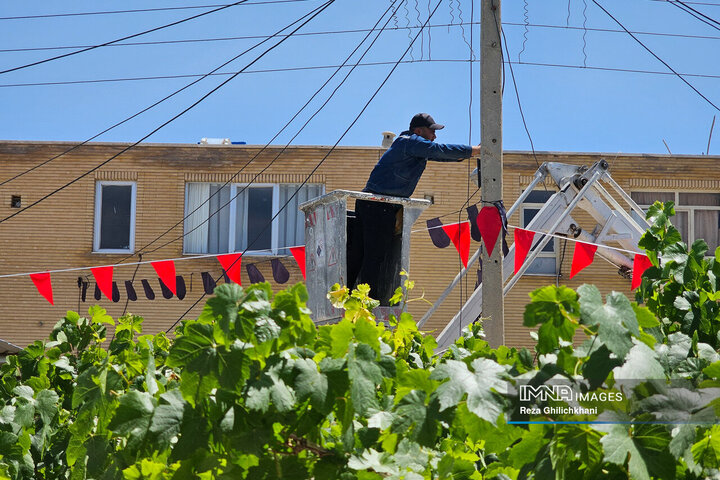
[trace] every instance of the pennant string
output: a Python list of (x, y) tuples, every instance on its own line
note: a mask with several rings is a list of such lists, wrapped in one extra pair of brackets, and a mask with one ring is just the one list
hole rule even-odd
[[(0, 275), (0, 278), (7, 278), (42, 274), (47, 273), (60, 273), (76, 271), (85, 271), (98, 268), (117, 267), (143, 265), (161, 262), (171, 262), (191, 260), (207, 258), (214, 258), (225, 254), (217, 253), (218, 254), (197, 255), (166, 259), (153, 260), (125, 263), (111, 264), (92, 266), (75, 267), (60, 269), (17, 273)], [(259, 253), (276, 253), (271, 248), (264, 250), (259, 250), (253, 251)], [(299, 247), (282, 247), (277, 250), (289, 250), (293, 248), (301, 248)]]

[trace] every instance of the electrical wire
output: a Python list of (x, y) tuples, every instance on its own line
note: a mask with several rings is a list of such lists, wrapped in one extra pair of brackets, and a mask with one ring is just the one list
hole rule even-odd
[(3, 74), (31, 67), (82, 53), (140, 36), (184, 23), (188, 21), (226, 9), (246, 2), (249, 0), (240, 0), (237, 2), (227, 5), (196, 15), (167, 24), (107, 42), (89, 47), (76, 51), (56, 56), (14, 67), (9, 69), (1, 70), (0, 74)]
[(518, 55), (518, 62), (521, 62), (521, 55), (525, 50), (528, 39), (529, 25), (529, 11), (528, 0), (524, 0), (523, 9), (523, 18), (524, 22), (523, 37), (522, 47)]
[(688, 2), (684, 2), (680, 0), (667, 0), (673, 3), (677, 3), (684, 6), (702, 17), (713, 23), (720, 26), (720, 22), (708, 16), (702, 12), (693, 8), (689, 6)]
[(202, 75), (198, 78), (149, 106), (113, 125), (95, 135), (80, 143), (75, 145), (61, 153), (50, 158), (12, 177), (0, 182), (0, 186), (4, 185), (49, 163), (71, 152), (95, 139), (121, 125), (146, 112), (201, 81), (209, 76), (217, 74), (216, 72), (238, 59), (244, 55), (272, 39), (281, 36), (277, 35), (301, 20), (297, 20), (275, 32), (275, 35), (268, 36), (263, 40), (257, 43), (209, 72)]
[[(365, 42), (398, 0), (394, 0), (377, 21), (373, 28), (346, 58), (342, 65), (325, 81), (283, 127), (238, 171), (206, 200), (172, 226), (141, 249), (142, 252), (169, 233), (196, 212), (216, 194), (229, 184), (269, 146), (300, 114), (330, 82), (350, 60)], [(277, 155), (262, 169), (238, 192), (224, 204), (220, 206), (205, 219), (189, 231), (185, 231), (182, 235), (146, 253), (152, 253), (170, 244), (182, 239), (189, 234), (206, 223), (214, 216), (231, 203), (254, 183), (257, 178), (274, 164), (286, 150), (292, 142), (327, 104), (351, 74), (352, 69), (339, 84), (321, 106), (314, 112)], [(384, 30), (380, 29), (377, 36), (357, 61), (353, 69), (357, 66), (368, 52)], [(394, 10), (393, 15), (397, 13), (404, 0), (400, 0), (398, 7)], [(394, 17), (391, 16), (384, 26)]]
[[(111, 161), (134, 147), (161, 129), (186, 113), (192, 109), (236, 77), (244, 70), (241, 70), (228, 78), (212, 89), (198, 100), (153, 130), (137, 141), (86, 172), (25, 207), (10, 215), (0, 220), (0, 224), (22, 213), (44, 201), (93, 172), (97, 170)], [(295, 29), (298, 30), (308, 23), (333, 3), (336, 0), (329, 0), (301, 18), (309, 17), (302, 24)], [(253, 61), (244, 68), (248, 68), (283, 43), (290, 37), (284, 37), (275, 44), (267, 49)]]
[(621, 22), (620, 22), (596, 0), (591, 0), (601, 9), (629, 35), (639, 44), (654, 57), (664, 65), (709, 104), (717, 110), (720, 110), (720, 108), (716, 105), (689, 82), (680, 74), (673, 69), (669, 64), (662, 59), (643, 43), (634, 35), (627, 30)]
[[(720, 3), (697, 2), (683, 2), (687, 4), (700, 5), (709, 6), (720, 7)], [(665, 2), (668, 0), (651, 0), (649, 1), (660, 2)]]
[[(473, 119), (473, 110), (472, 112), (474, 92), (473, 63), (474, 53), (472, 47), (474, 40), (474, 30), (471, 26), (470, 33), (470, 47), (468, 51), (469, 78), (468, 99), (468, 145), (472, 145)], [(460, 316), (460, 320), (459, 324), (462, 325), (462, 313), (466, 298), (469, 291), (467, 277), (464, 277), (464, 281), (460, 283), (459, 295), (460, 299), (460, 306), (458, 311)], [(468, 160), (467, 170), (466, 193), (466, 200), (458, 212), (458, 224), (462, 219), (462, 210), (469, 204), (471, 197), (470, 191), (471, 167), (471, 162)], [(471, 1), (470, 23), (474, 23), (474, 2)], [(480, 169), (478, 169), (478, 185), (480, 182)], [(459, 260), (462, 265), (462, 259), (459, 255)], [(475, 193), (480, 190), (478, 188)], [(461, 335), (461, 328), (459, 333)]]
[[(409, 53), (414, 43), (422, 31), (422, 27), (412, 40), (401, 56), (359, 112), (351, 122), (328, 152), (311, 171), (295, 193), (289, 197), (285, 204), (278, 209), (278, 211), (266, 224), (262, 231), (260, 231), (254, 240), (248, 244), (247, 248), (242, 253), (244, 254), (263, 234), (272, 224), (275, 219), (289, 204), (294, 198), (302, 187), (306, 184), (312, 176), (326, 160), (363, 114), (385, 85), (389, 79), (401, 63), (403, 58)], [(423, 27), (428, 23), (444, 0), (439, 0), (435, 7), (429, 15)], [(183, 319), (184, 315), (177, 319), (171, 328)]]
[(682, 2), (667, 0), (672, 5), (689, 14), (698, 20), (704, 23), (717, 30), (720, 30), (720, 27), (718, 26), (718, 22), (702, 14), (697, 14), (698, 11), (693, 9)]
[[(5, 20), (27, 20), (65, 17), (90, 16), (117, 14), (140, 13), (194, 9), (210, 8), (230, 6), (226, 4), (214, 4), (212, 5), (182, 6), (176, 7), (168, 7), (124, 10), (71, 13), (32, 15), (18, 16), (0, 17), (0, 21)], [(260, 1), (246, 3), (247, 6), (254, 5), (292, 3), (311, 1), (312, 0), (264, 0)]]
[[(107, 46), (113, 48), (131, 46), (158, 45), (167, 45), (185, 43), (199, 43), (244, 40), (250, 40), (268, 38), (268, 35), (250, 35), (246, 36), (222, 37), (171, 40), (138, 42), (117, 43)], [(600, 28), (588, 28), (565, 25), (555, 25), (524, 23), (502, 22), (502, 26), (513, 26), (539, 28), (574, 30), (581, 30), (591, 32), (619, 33), (626, 34), (623, 30)], [(633, 33), (639, 35), (708, 40), (720, 40), (720, 36), (694, 35), (662, 32), (630, 31)], [(55, 50), (89, 48), (89, 45), (68, 45), (64, 46), (38, 47), (30, 47), (6, 49), (0, 49), (0, 53), (7, 53), (37, 51), (50, 51)], [(295, 36), (317, 36), (362, 33), (366, 33), (368, 29), (345, 29), (343, 30), (331, 30), (311, 32), (300, 32)], [(453, 18), (450, 23), (429, 25), (428, 28), (444, 28), (479, 25), (475, 22), (455, 23)], [(415, 25), (401, 26), (397, 25), (397, 18), (394, 18), (395, 27), (386, 30), (409, 30), (421, 28)], [(669, 0), (657, 0), (667, 3)]]
[[(512, 66), (512, 62), (508, 62), (509, 67), (519, 110), (522, 122), (530, 143), (534, 160), (535, 160), (537, 167), (540, 168), (540, 164), (535, 151), (534, 143), (527, 124), (520, 99), (518, 87)], [(508, 59), (510, 57), (506, 36), (499, 23), (495, 12), (493, 9), (493, 13), (498, 34), (498, 38), (502, 38), (501, 55), (502, 53), (502, 48), (504, 48)], [(547, 192), (547, 187), (543, 179), (543, 187)]]
[(582, 51), (583, 55), (583, 67), (587, 67), (587, 50), (586, 52), (587, 45), (587, 41), (586, 39), (588, 30), (587, 29), (587, 0), (583, 0), (583, 12), (582, 10), (583, 18), (583, 33), (582, 37), (583, 45)]
[[(13, 88), (47, 86), (72, 85), (91, 83), (105, 83), (139, 81), (164, 80), (201, 77), (205, 74), (184, 74), (180, 75), (149, 76), (145, 77), (132, 77), (108, 79), (84, 80), (57, 82), (26, 83), (18, 84), (0, 84), (0, 88)], [(668, 76), (675, 74), (671, 72), (635, 69), (589, 66), (522, 61), (522, 62), (504, 60), (503, 64), (508, 64), (528, 66), (537, 66), (557, 68), (564, 68), (583, 69), (623, 73), (632, 73)], [(343, 65), (316, 65), (312, 66), (277, 68), (269, 69), (245, 70), (242, 74), (257, 74), (329, 69), (337, 68)], [(468, 59), (437, 59), (423, 60), (422, 63), (466, 63)], [(686, 77), (718, 79), (720, 75), (688, 73), (680, 73)], [(365, 62), (358, 65), (365, 67), (393, 65), (394, 61), (380, 61), (376, 62)], [(225, 76), (232, 75), (238, 72), (220, 72), (210, 74), (214, 76)], [(419, 60), (404, 60), (401, 64), (419, 63)]]

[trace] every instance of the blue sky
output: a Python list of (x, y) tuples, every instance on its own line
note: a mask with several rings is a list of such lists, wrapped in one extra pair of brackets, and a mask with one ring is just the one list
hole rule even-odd
[[(502, 18), (522, 107), (536, 151), (631, 153), (665, 153), (665, 142), (674, 154), (698, 154), (706, 152), (713, 116), (720, 113), (657, 60), (626, 33), (612, 32), (621, 28), (590, 0), (506, 0), (502, 6)], [(184, 78), (49, 85), (16, 86), (26, 84), (205, 74), (258, 42), (259, 38), (107, 47), (0, 75), (0, 140), (83, 141), (195, 80)], [(280, 69), (340, 65), (367, 33), (363, 32), (327, 33), (371, 28), (391, 5), (391, 0), (354, 1), (338, 0), (297, 33), (325, 33), (293, 36), (249, 68), (266, 72), (242, 73), (187, 113), (148, 138), (148, 142), (194, 143), (203, 137), (224, 137), (253, 144), (267, 144), (335, 70), (330, 68), (276, 71)], [(446, 126), (437, 140), (455, 143), (478, 143), (480, 138), (479, 63), (473, 64), (471, 84), (468, 41), (479, 47), (480, 29), (469, 25), (473, 8), (469, 0), (443, 0), (424, 33), (339, 144), (344, 145), (379, 145), (382, 131), (402, 131), (414, 113), (425, 110)], [(6, 17), (218, 4), (212, 2), (128, 1), (122, 2), (75, 1), (4, 2), (0, 13), (0, 71), (68, 52), (73, 49), (7, 51), (34, 48), (96, 45), (201, 13), (212, 8), (11, 20)], [(643, 43), (679, 73), (697, 75), (685, 78), (714, 104), (720, 106), (719, 29), (702, 22), (668, 2), (653, 0), (596, 0), (633, 32)], [(362, 61), (382, 64), (358, 67), (295, 140), (294, 144), (333, 145), (350, 126), (408, 46), (409, 38), (426, 19), (437, 0), (410, 0), (403, 5)], [(130, 42), (159, 42), (270, 35), (323, 3), (317, 0), (248, 5), (261, 0), (252, 1), (138, 38)], [(102, 136), (98, 140), (136, 142), (230, 77), (211, 76), (140, 116)], [(530, 150), (530, 142), (521, 121), (509, 68), (507, 64), (504, 103), (504, 149)], [(343, 69), (285, 132), (272, 143), (285, 144), (325, 100), (350, 68)], [(719, 0), (698, 0), (687, 4), (720, 21)], [(220, 70), (236, 73), (272, 43), (267, 43)], [(720, 120), (710, 146), (710, 154), (720, 155)], [(659, 73), (635, 73), (602, 69), (640, 70)], [(479, 4), (476, 0), (474, 21), (479, 22)]]

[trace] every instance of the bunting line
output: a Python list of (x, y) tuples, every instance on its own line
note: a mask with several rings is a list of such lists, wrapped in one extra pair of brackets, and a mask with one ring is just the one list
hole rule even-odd
[[(179, 261), (192, 260), (206, 258), (216, 258), (221, 255), (225, 255), (225, 253), (217, 253), (219, 254), (196, 255), (167, 259), (162, 259), (156, 260), (104, 265), (76, 267), (62, 269), (48, 270), (43, 270), (31, 272), (4, 274), (0, 275), (0, 278), (7, 278), (34, 275), (40, 275), (46, 273), (61, 273), (75, 271), (83, 271), (95, 269), (101, 269), (111, 267), (117, 267), (141, 265), (150, 264), (158, 262), (173, 261), (171, 262)], [(282, 247), (277, 250), (289, 250), (293, 248), (304, 248), (304, 246), (295, 246), (293, 247)], [(272, 250), (266, 249), (268, 250), (257, 250), (253, 252), (274, 254)]]
[[(525, 230), (536, 234), (545, 235), (556, 238), (576, 242), (580, 242), (596, 246), (602, 248), (623, 252), (634, 255), (642, 252), (640, 252), (607, 245), (584, 241), (561, 235), (548, 233), (546, 232), (530, 230), (524, 227), (516, 226), (508, 223), (508, 228)], [(426, 232), (432, 229), (442, 228), (444, 225), (424, 229), (412, 230), (411, 233), (417, 233)], [(453, 224), (459, 223), (457, 221)]]

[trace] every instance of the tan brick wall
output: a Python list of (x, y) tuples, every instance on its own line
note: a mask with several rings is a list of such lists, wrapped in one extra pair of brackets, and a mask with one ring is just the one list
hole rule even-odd
[[(137, 182), (136, 252), (184, 218), (185, 181), (226, 182), (241, 170), (233, 182), (248, 182), (268, 166), (255, 182), (301, 182), (331, 149), (323, 146), (290, 148), (275, 160), (282, 148), (270, 147), (253, 159), (261, 148), (251, 146), (147, 145), (136, 146), (42, 203), (0, 225), (0, 274), (89, 266), (115, 263), (128, 256), (92, 253), (95, 185), (96, 180), (133, 180)], [(464, 209), (469, 195), (477, 189), (468, 183), (468, 174), (475, 165), (475, 160), (458, 163), (430, 163), (413, 197), (433, 196), (434, 202), (415, 224), (411, 252), (411, 276), (417, 284), (414, 297), (424, 292), (425, 299), (434, 301), (460, 269), (461, 263), (453, 246), (443, 249), (435, 248), (424, 228), (426, 219), (441, 216), (444, 223), (467, 219)], [(93, 303), (94, 283), (89, 270), (52, 274), (55, 306), (50, 306), (36, 291), (29, 277), (0, 278), (0, 338), (22, 346), (45, 336), (68, 309), (84, 312)], [(711, 192), (720, 185), (717, 157), (635, 156), (607, 156), (614, 179), (626, 190), (697, 189)], [(11, 195), (22, 195), (23, 208), (126, 148), (124, 144), (95, 143), (80, 148), (0, 188), (0, 219), (18, 211), (9, 207)], [(204, 302), (190, 308), (203, 293), (200, 271), (210, 271), (216, 277), (220, 269), (216, 259), (196, 259), (176, 262), (177, 272), (187, 280), (187, 298), (164, 300), (151, 265), (139, 266), (135, 279), (149, 279), (157, 296), (155, 301), (147, 301), (137, 280), (138, 302), (129, 302), (128, 311), (145, 316), (145, 332), (152, 333), (168, 328), (189, 309), (188, 316), (197, 316)], [(568, 282), (573, 243), (568, 242), (560, 280), (552, 276), (524, 277), (506, 298), (506, 343), (515, 346), (531, 346), (528, 330), (522, 326), (522, 315), (530, 290), (558, 282), (575, 288), (584, 283), (596, 283), (604, 294), (614, 289), (629, 295), (629, 281), (618, 276), (615, 268), (598, 258), (593, 265)], [(327, 192), (336, 189), (360, 190), (383, 150), (379, 148), (341, 147), (334, 150), (311, 178), (311, 182), (325, 183)], [(69, 149), (74, 144), (42, 142), (0, 142), (1, 181)], [(504, 161), (504, 198), (508, 209), (537, 168), (532, 154), (507, 152)], [(440, 331), (475, 287), (474, 270), (462, 287), (455, 290), (425, 326), (429, 330)], [(143, 261), (182, 257), (182, 222), (149, 249), (161, 248), (143, 256)], [(127, 301), (123, 281), (132, 278), (136, 267), (128, 266), (115, 268), (121, 299), (115, 304), (104, 298), (99, 303), (114, 317), (121, 315)], [(600, 155), (538, 153), (538, 162), (551, 161), (591, 165)], [(243, 265), (254, 262), (276, 289), (285, 287), (274, 283), (268, 257), (243, 257)], [(291, 274), (289, 285), (303, 279), (291, 256), (283, 259)], [(90, 279), (86, 304), (79, 303), (78, 276)], [(413, 301), (409, 310), (419, 319), (430, 305), (422, 301)], [(470, 204), (480, 201), (477, 192)], [(517, 214), (509, 222), (519, 224)], [(243, 267), (243, 283), (249, 283)], [(473, 241), (472, 252), (479, 245)]]

